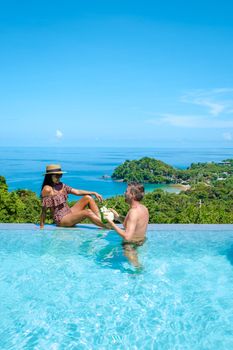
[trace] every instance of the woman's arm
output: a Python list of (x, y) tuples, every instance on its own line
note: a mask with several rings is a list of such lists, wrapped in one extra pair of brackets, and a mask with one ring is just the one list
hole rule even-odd
[[(42, 208), (40, 218), (40, 228), (42, 229), (44, 226), (45, 221), (46, 217), (46, 212), (47, 208), (42, 203)], [(48, 197), (52, 195), (52, 187), (47, 185), (45, 186), (44, 187), (42, 191), (42, 202), (44, 197)]]
[(46, 216), (46, 207), (42, 207), (40, 218), (40, 228), (43, 229), (44, 227), (45, 220)]
[(93, 195), (100, 201), (104, 200), (103, 199), (101, 195), (96, 192), (88, 191), (84, 190), (80, 190), (72, 188), (71, 193), (72, 194), (79, 196), (88, 195)]

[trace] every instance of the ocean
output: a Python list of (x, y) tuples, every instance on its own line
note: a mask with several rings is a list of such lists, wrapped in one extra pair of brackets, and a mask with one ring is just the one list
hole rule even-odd
[[(110, 176), (115, 168), (126, 160), (139, 159), (146, 156), (155, 158), (163, 161), (172, 166), (183, 169), (188, 167), (191, 163), (202, 162), (221, 161), (225, 159), (233, 157), (233, 148), (195, 148), (191, 149), (177, 148), (95, 148), (82, 148), (56, 147), (52, 148), (36, 147), (23, 147), (19, 148), (11, 147), (0, 147), (0, 175), (5, 177), (10, 191), (18, 189), (28, 189), (34, 191), (39, 195), (43, 178), (43, 174), (47, 165), (52, 163), (61, 164), (63, 170), (68, 172), (63, 175), (62, 181), (67, 184), (75, 188), (89, 190), (99, 192), (105, 198), (125, 193), (126, 183), (112, 181), (111, 179), (103, 179), (102, 176), (106, 175)], [(146, 185), (146, 191), (150, 191), (158, 187), (165, 187), (160, 185)]]

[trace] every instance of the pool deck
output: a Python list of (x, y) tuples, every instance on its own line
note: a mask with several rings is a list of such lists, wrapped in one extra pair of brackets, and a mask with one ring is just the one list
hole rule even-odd
[[(172, 231), (181, 230), (210, 231), (222, 231), (233, 231), (233, 224), (149, 224), (148, 227), (149, 230), (158, 231), (167, 231), (174, 230)], [(7, 223), (0, 223), (0, 230), (39, 230), (40, 228), (38, 224), (29, 224), (21, 223), (23, 224)], [(70, 228), (58, 227), (52, 224), (50, 225), (45, 225), (44, 230), (67, 230), (93, 229), (97, 229), (96, 225), (88, 224), (79, 224), (74, 227)]]

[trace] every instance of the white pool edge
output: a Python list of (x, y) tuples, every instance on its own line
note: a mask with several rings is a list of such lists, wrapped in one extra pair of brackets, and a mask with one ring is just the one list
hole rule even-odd
[[(212, 230), (217, 231), (233, 231), (233, 224), (148, 224), (148, 230), (159, 231), (183, 230), (208, 231)], [(28, 223), (29, 224), (21, 223), (0, 223), (0, 230), (39, 230), (40, 228), (38, 224), (34, 224)], [(45, 225), (43, 230), (66, 230), (89, 229), (94, 230), (92, 229), (100, 230), (95, 225), (89, 224), (79, 224), (74, 227), (70, 228), (57, 227), (56, 225)]]

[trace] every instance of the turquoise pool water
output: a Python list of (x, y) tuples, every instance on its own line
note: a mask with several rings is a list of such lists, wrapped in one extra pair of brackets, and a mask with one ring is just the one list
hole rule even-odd
[(159, 349), (201, 349), (231, 350), (233, 346), (233, 231), (148, 231), (148, 241), (139, 250), (139, 258), (144, 267), (142, 272), (138, 273), (129, 265), (122, 254), (121, 241), (115, 233), (92, 228), (80, 229), (46, 231), (32, 230), (0, 230), (0, 349), (24, 349), (63, 350), (76, 349), (128, 349)]

